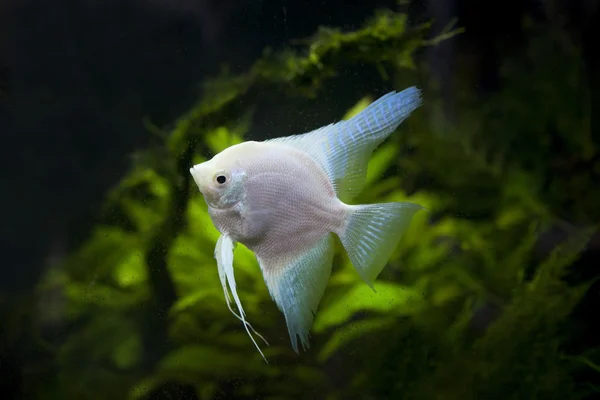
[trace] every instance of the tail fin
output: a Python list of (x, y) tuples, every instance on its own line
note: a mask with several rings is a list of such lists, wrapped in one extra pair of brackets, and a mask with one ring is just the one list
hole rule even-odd
[(340, 238), (345, 249), (353, 265), (357, 270), (364, 281), (372, 287), (374, 280), (384, 268), (404, 233), (407, 229), (414, 214), (424, 207), (411, 203), (392, 202), (368, 205), (349, 206), (350, 210), (346, 218), (346, 227)]

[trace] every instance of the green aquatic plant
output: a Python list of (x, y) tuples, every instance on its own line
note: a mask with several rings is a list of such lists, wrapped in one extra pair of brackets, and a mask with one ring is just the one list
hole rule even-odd
[[(206, 205), (191, 183), (188, 167), (242, 140), (252, 123), (252, 107), (259, 92), (272, 91), (290, 97), (314, 98), (339, 68), (365, 63), (379, 70), (383, 79), (401, 80), (400, 74), (415, 68), (414, 52), (458, 32), (446, 30), (441, 37), (426, 39), (429, 23), (410, 28), (404, 15), (382, 11), (355, 33), (323, 28), (299, 50), (268, 51), (246, 75), (221, 77), (208, 83), (199, 102), (167, 132), (156, 130), (156, 145), (137, 154), (131, 171), (107, 196), (103, 219), (86, 243), (65, 262), (50, 269), (38, 289), (40, 303), (54, 304), (38, 316), (41, 328), (59, 327), (61, 340), (47, 346), (60, 373), (40, 385), (36, 398), (145, 399), (174, 384), (200, 398), (401, 398), (406, 399), (503, 398), (583, 398), (571, 375), (576, 367), (598, 368), (598, 353), (563, 354), (560, 326), (590, 285), (569, 286), (563, 278), (594, 231), (576, 228), (568, 241), (540, 261), (533, 255), (540, 232), (562, 220), (545, 192), (537, 184), (540, 174), (527, 169), (525, 164), (497, 156), (508, 151), (527, 151), (494, 142), (500, 136), (482, 133), (496, 123), (487, 110), (502, 105), (518, 81), (480, 107), (464, 105), (462, 122), (444, 128), (426, 113), (435, 112), (435, 99), (402, 126), (403, 135), (395, 135), (375, 152), (370, 162), (366, 186), (355, 202), (410, 201), (423, 205), (429, 212), (416, 214), (412, 225), (376, 283), (374, 292), (362, 281), (341, 251), (337, 254), (331, 279), (315, 320), (311, 350), (299, 356), (291, 351), (283, 317), (269, 296), (253, 254), (242, 245), (235, 249), (235, 267), (238, 291), (251, 324), (271, 343), (262, 349), (272, 364), (265, 364), (236, 318), (227, 310), (213, 255), (218, 234), (206, 211)], [(575, 116), (566, 124), (583, 129), (573, 140), (586, 140), (585, 124)], [(365, 96), (342, 118), (347, 119), (368, 105), (372, 99)], [(478, 328), (476, 320), (487, 313), (489, 321)], [(554, 124), (549, 113), (544, 124)], [(544, 159), (534, 162), (543, 169)]]

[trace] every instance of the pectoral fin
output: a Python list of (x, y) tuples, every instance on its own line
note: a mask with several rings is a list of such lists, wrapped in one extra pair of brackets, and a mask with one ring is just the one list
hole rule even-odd
[(295, 257), (285, 259), (273, 260), (258, 258), (266, 284), (273, 299), (285, 316), (289, 334), (294, 351), (298, 353), (298, 335), (305, 351), (309, 346), (309, 331), (312, 325), (315, 314), (328, 282), (331, 271), (334, 253), (333, 240), (331, 234), (327, 234), (318, 243), (301, 254)]
[[(251, 339), (263, 358), (267, 361), (260, 348), (251, 334), (249, 328), (268, 345), (267, 341), (258, 333), (254, 329), (250, 323), (245, 320), (245, 313), (242, 306), (236, 289), (236, 285), (233, 268), (233, 256), (236, 243), (227, 235), (222, 234), (218, 239), (215, 250), (215, 257), (217, 261), (218, 271), (228, 308), (238, 319), (242, 321), (247, 332)], [(239, 312), (239, 314), (234, 311), (231, 306), (231, 299), (227, 285), (229, 287)]]

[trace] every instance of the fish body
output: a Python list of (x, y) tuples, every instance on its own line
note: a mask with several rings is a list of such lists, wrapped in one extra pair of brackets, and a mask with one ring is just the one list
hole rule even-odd
[(233, 269), (233, 251), (237, 242), (242, 243), (255, 254), (271, 296), (285, 316), (293, 349), (298, 353), (298, 337), (305, 350), (309, 345), (309, 331), (330, 276), (334, 252), (333, 234), (338, 236), (352, 263), (365, 282), (372, 286), (374, 280), (384, 267), (414, 214), (423, 207), (410, 203), (383, 203), (367, 205), (346, 204), (363, 188), (369, 158), (375, 148), (397, 128), (422, 102), (419, 90), (413, 86), (399, 93), (392, 92), (380, 98), (350, 120), (332, 124), (308, 133), (259, 142), (247, 141), (227, 148), (206, 162), (194, 166), (189, 170), (207, 203), (211, 220), (221, 234), (214, 252), (227, 302), (230, 308), (229, 289), (241, 314), (236, 314), (250, 334), (241, 303), (237, 295)]
[[(267, 142), (246, 142), (232, 147), (220, 155), (236, 160), (233, 171), (239, 170), (240, 186), (244, 187), (243, 194), (233, 207), (219, 208), (209, 207), (209, 213), (214, 224), (221, 233), (225, 232), (236, 242), (240, 242), (251, 250), (260, 258), (266, 259), (276, 257), (294, 256), (306, 246), (310, 246), (329, 232), (341, 233), (345, 212), (345, 206), (337, 197), (333, 186), (327, 176), (314, 160), (301, 151), (286, 144)], [(294, 237), (294, 241), (281, 239)], [(298, 241), (304, 245), (298, 246)]]

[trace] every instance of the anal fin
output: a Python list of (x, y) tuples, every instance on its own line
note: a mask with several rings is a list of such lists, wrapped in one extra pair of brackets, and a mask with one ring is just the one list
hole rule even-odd
[(298, 354), (298, 337), (305, 351), (309, 346), (309, 331), (312, 325), (316, 311), (325, 291), (331, 273), (334, 251), (332, 234), (327, 234), (313, 246), (298, 256), (284, 259), (270, 259), (258, 258), (266, 284), (273, 299), (285, 317), (293, 349)]

